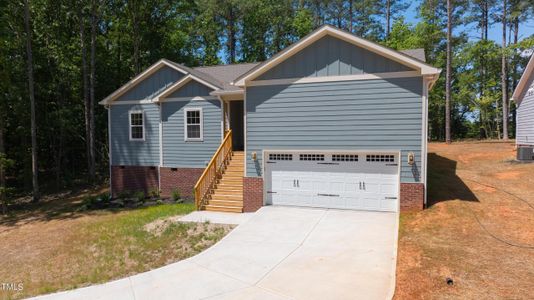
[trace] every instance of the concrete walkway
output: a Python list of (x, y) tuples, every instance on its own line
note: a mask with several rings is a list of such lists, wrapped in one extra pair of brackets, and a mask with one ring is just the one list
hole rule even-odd
[(264, 207), (235, 229), (220, 242), (196, 256), (155, 270), (100, 285), (43, 296), (38, 299), (206, 299), (390, 299), (394, 292), (397, 235), (398, 227), (398, 215), (393, 213), (349, 211), (290, 207)]

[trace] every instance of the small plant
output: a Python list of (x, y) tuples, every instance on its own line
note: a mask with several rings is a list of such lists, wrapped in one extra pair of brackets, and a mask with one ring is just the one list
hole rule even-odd
[(145, 202), (145, 197), (146, 197), (144, 192), (142, 191), (137, 191), (139, 192), (135, 192), (133, 196), (137, 202), (141, 202), (141, 203)]
[(154, 188), (149, 191), (149, 197), (153, 199), (156, 199), (160, 197), (160, 193), (159, 189), (155, 188)]
[(160, 199), (159, 198), (156, 202), (157, 205), (159, 205), (163, 204), (163, 201)]
[(181, 200), (181, 195), (179, 190), (177, 189), (173, 189), (171, 193), (171, 197), (173, 201), (178, 202)]
[(117, 198), (122, 199), (127, 199), (131, 197), (132, 195), (132, 193), (130, 191), (126, 190), (119, 192), (117, 196)]

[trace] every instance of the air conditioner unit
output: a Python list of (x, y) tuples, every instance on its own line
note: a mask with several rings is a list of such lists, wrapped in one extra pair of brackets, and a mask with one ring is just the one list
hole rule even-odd
[(530, 161), (534, 160), (534, 146), (519, 146), (517, 149), (517, 159), (521, 161)]

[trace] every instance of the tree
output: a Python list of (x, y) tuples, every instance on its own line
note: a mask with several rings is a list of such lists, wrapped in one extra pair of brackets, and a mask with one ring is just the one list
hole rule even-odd
[(447, 57), (446, 68), (446, 89), (445, 120), (445, 137), (446, 143), (451, 144), (451, 113), (450, 109), (451, 103), (451, 95), (452, 59), (452, 14), (453, 8), (451, 0), (447, 0), (447, 48), (446, 52)]
[(85, 128), (86, 151), (87, 161), (87, 167), (89, 175), (89, 181), (91, 181), (94, 174), (94, 160), (91, 158), (94, 158), (93, 153), (90, 152), (93, 147), (91, 140), (91, 101), (89, 95), (89, 91), (87, 65), (87, 50), (85, 32), (86, 29), (85, 24), (84, 7), (84, 3), (82, 0), (79, 4), (79, 11), (78, 15), (79, 21), (79, 30), (81, 53), (82, 75), (82, 83), (83, 81), (82, 91), (84, 106)]
[(507, 67), (506, 46), (507, 48), (506, 41), (507, 19), (507, 0), (503, 0), (502, 17), (501, 16), (502, 28), (502, 40), (501, 75), (502, 109), (502, 117), (503, 139), (507, 142), (509, 138), (508, 131), (508, 121), (509, 117), (508, 110), (508, 74)]
[(95, 176), (95, 117), (94, 113), (95, 97), (95, 85), (96, 63), (96, 41), (97, 11), (97, 0), (91, 0), (91, 26), (90, 49), (90, 63), (89, 86), (89, 167), (88, 169), (90, 181), (93, 181)]
[(402, 0), (381, 0), (380, 2), (381, 10), (385, 20), (385, 38), (388, 39), (390, 35), (392, 21), (396, 21), (396, 15), (400, 14), (406, 10), (410, 6), (410, 2), (406, 2)]
[(35, 202), (39, 201), (40, 196), (39, 192), (38, 173), (38, 169), (37, 128), (35, 112), (35, 96), (34, 87), (33, 66), (32, 39), (32, 33), (30, 25), (31, 20), (30, 11), (30, 5), (29, 0), (24, 0), (24, 20), (26, 36), (27, 67), (28, 83), (28, 89), (30, 101), (31, 119), (31, 140), (32, 172), (32, 184), (33, 188), (32, 201)]

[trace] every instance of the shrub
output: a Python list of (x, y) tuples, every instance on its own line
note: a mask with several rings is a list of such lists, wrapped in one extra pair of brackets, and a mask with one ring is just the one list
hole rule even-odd
[(117, 198), (122, 199), (126, 199), (131, 197), (132, 195), (133, 194), (129, 191), (125, 190), (126, 191), (120, 191), (122, 192), (118, 193)]
[(152, 198), (158, 198), (160, 197), (160, 193), (159, 189), (155, 188), (149, 191), (149, 197)]
[(146, 197), (144, 192), (142, 191), (137, 191), (139, 192), (135, 192), (133, 196), (137, 202), (143, 202), (145, 201), (145, 197)]
[(181, 195), (179, 190), (177, 189), (173, 189), (171, 193), (171, 197), (173, 201), (180, 201), (181, 199)]
[(164, 203), (163, 202), (161, 199), (158, 199), (156, 202), (156, 204), (160, 205)]

